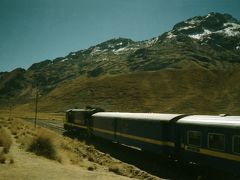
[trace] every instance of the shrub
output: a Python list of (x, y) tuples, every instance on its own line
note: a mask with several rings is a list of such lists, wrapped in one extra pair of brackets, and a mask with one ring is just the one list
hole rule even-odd
[(1, 128), (0, 131), (0, 146), (4, 147), (3, 148), (3, 152), (5, 153), (8, 153), (12, 144), (12, 140), (11, 136), (5, 129)]
[(11, 120), (11, 124), (10, 128), (12, 135), (16, 135), (21, 132), (22, 128), (23, 128), (23, 124), (22, 124), (18, 121), (17, 120), (13, 120), (12, 122)]
[(119, 175), (121, 175), (120, 168), (120, 167), (116, 165), (112, 165), (114, 166), (109, 167), (109, 171), (113, 172)]
[(50, 134), (39, 134), (32, 142), (29, 146), (28, 149), (28, 151), (33, 152), (37, 155), (46, 157), (47, 158), (56, 160), (57, 158), (56, 148), (54, 144), (53, 139)]
[(9, 159), (9, 163), (12, 164), (14, 163), (14, 159), (12, 157)]
[(95, 160), (93, 156), (89, 156), (88, 159), (90, 162), (95, 162)]
[(96, 170), (97, 167), (94, 165), (92, 165), (87, 168), (89, 171), (93, 171)]
[(20, 143), (20, 147), (24, 149), (28, 149), (29, 147), (32, 143), (34, 139), (32, 136), (28, 135), (22, 135), (22, 134), (17, 137), (19, 138), (14, 137), (16, 138), (16, 142)]
[(1, 153), (0, 156), (0, 163), (3, 164), (13, 164), (14, 162), (14, 160), (12, 156), (7, 154), (8, 155)]
[(4, 164), (6, 160), (6, 156), (4, 154), (0, 154), (0, 163), (3, 164)]

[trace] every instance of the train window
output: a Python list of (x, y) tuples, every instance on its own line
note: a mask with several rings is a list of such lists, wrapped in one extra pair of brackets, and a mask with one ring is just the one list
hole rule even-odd
[(201, 146), (201, 141), (202, 133), (199, 131), (188, 131), (188, 144), (191, 145), (199, 147)]
[(83, 125), (85, 124), (85, 118), (86, 120), (85, 115), (86, 113), (81, 111), (80, 112), (76, 112), (74, 113), (74, 117), (73, 121), (78, 124)]
[(223, 151), (225, 148), (225, 138), (224, 134), (210, 133), (208, 135), (208, 147), (211, 149), (219, 150)]
[(70, 112), (67, 112), (67, 121), (69, 122), (73, 122), (73, 115), (72, 111), (68, 111)]
[(240, 136), (233, 136), (233, 152), (236, 153), (240, 154)]

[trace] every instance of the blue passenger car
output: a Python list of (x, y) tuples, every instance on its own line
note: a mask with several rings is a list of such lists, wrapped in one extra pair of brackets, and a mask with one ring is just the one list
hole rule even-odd
[(181, 156), (188, 162), (195, 162), (212, 167), (218, 169), (226, 170), (232, 173), (236, 174), (240, 174), (240, 116), (218, 116), (196, 115), (191, 115), (183, 118), (177, 121), (178, 128), (179, 132), (179, 140)]
[(140, 148), (145, 151), (157, 153), (163, 153), (172, 154), (174, 153), (175, 141), (173, 132), (173, 123), (170, 122), (183, 116), (180, 114), (167, 114), (145, 113), (130, 113), (108, 112), (101, 112), (99, 113), (93, 114), (93, 134), (96, 136), (123, 144)]

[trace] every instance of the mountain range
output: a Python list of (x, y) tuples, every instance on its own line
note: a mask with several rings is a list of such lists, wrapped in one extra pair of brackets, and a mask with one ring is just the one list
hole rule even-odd
[(197, 113), (206, 114), (221, 113), (240, 114), (240, 108), (240, 59), (240, 22), (228, 14), (210, 13), (205, 16), (197, 16), (178, 23), (169, 31), (149, 40), (141, 41), (135, 41), (125, 38), (115, 38), (85, 49), (70, 53), (66, 56), (50, 60), (45, 60), (34, 64), (26, 70), (18, 68), (10, 72), (0, 72), (0, 107), (5, 108), (12, 104), (18, 109), (33, 111), (36, 91), (39, 91), (39, 111), (63, 112), (68, 108), (90, 106), (97, 106), (112, 111), (153, 112), (184, 113)]

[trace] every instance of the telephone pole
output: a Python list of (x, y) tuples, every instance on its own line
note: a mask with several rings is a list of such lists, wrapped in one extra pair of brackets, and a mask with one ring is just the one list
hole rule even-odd
[(9, 120), (12, 120), (12, 105), (10, 103), (9, 112)]
[(39, 96), (38, 91), (38, 85), (37, 83), (36, 89), (36, 93), (35, 106), (35, 127), (36, 129), (37, 122), (37, 118), (38, 104), (38, 94)]

